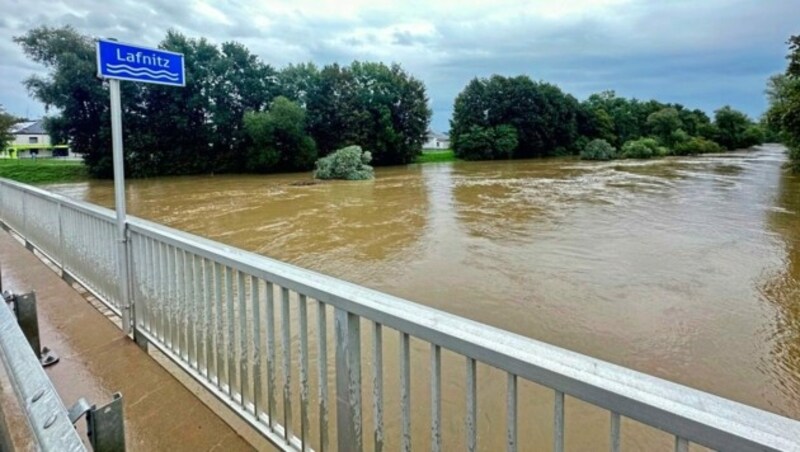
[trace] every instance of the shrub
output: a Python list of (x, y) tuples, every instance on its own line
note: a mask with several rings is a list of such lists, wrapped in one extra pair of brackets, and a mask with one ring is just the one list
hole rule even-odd
[(514, 150), (517, 146), (518, 142), (517, 131), (513, 126), (507, 125), (501, 125), (494, 127), (486, 127), (474, 126), (470, 127), (469, 131), (458, 136), (453, 145), (456, 157), (466, 160), (480, 160), (503, 159), (511, 158)]
[(374, 171), (372, 167), (368, 165), (372, 158), (371, 153), (362, 151), (361, 146), (349, 146), (338, 150), (327, 156), (317, 160), (314, 177), (318, 179), (334, 179), (357, 180), (365, 180), (374, 178)]
[(604, 139), (595, 139), (588, 143), (580, 153), (580, 158), (586, 160), (598, 160), (605, 161), (615, 159), (617, 156), (617, 149), (615, 148)]
[(631, 140), (625, 143), (622, 148), (622, 158), (643, 159), (648, 159), (654, 157), (662, 156), (668, 154), (668, 149), (660, 147), (657, 140), (653, 138), (641, 138), (636, 140)]
[(693, 155), (711, 153), (721, 152), (724, 150), (720, 145), (713, 141), (700, 137), (693, 137), (686, 141), (675, 146), (675, 155)]
[(742, 138), (741, 145), (746, 148), (758, 145), (763, 144), (765, 140), (765, 133), (762, 127), (758, 125), (750, 125), (744, 132)]

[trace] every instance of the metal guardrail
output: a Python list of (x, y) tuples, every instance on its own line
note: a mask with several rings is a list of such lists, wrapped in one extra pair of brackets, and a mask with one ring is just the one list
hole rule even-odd
[[(126, 448), (123, 412), (123, 399), (120, 393), (114, 394), (112, 401), (98, 408), (82, 398), (67, 411), (43, 368), (56, 364), (60, 358), (45, 347), (41, 349), (40, 342), (36, 297), (36, 293), (17, 294), (2, 290), (2, 279), (0, 278), (0, 360), (4, 369), (1, 384), (7, 384), (13, 388), (16, 400), (6, 399), (0, 409), (0, 450), (34, 449), (44, 451), (82, 451), (87, 450), (73, 427), (82, 416), (86, 416), (88, 440), (95, 452), (124, 452)], [(5, 421), (6, 416), (15, 416), (14, 410), (24, 411), (25, 425), (13, 427)], [(12, 437), (17, 437), (29, 443), (19, 444)], [(66, 417), (69, 427), (63, 422)]]
[[(442, 450), (442, 349), (462, 355), (465, 363), (465, 441), (468, 450), (477, 450), (478, 388), (476, 369), (478, 362), (506, 372), (506, 449), (517, 451), (519, 378), (553, 389), (553, 450), (564, 449), (565, 395), (576, 398), (610, 411), (610, 450), (620, 451), (621, 420), (624, 416), (667, 432), (675, 436), (675, 450), (686, 451), (692, 442), (717, 450), (800, 451), (800, 422), (563, 349), (340, 280), (136, 218), (129, 218), (130, 294), (134, 304), (134, 333), (138, 341), (155, 346), (279, 448), (355, 451), (363, 450), (364, 406), (371, 406), (372, 446), (381, 451), (385, 438), (383, 355), (384, 327), (398, 331), (399, 343), (400, 442), (404, 451), (411, 448), (411, 338), (430, 344), (430, 449)], [(62, 267), (65, 275), (86, 285), (118, 313), (120, 296), (116, 286), (113, 212), (7, 180), (0, 180), (0, 219)], [(334, 341), (334, 389), (328, 380), (328, 340)], [(314, 370), (309, 365), (309, 337), (316, 337)], [(372, 346), (365, 363), (360, 344), (365, 337)], [(370, 367), (371, 383), (362, 382), (363, 366)], [(312, 394), (308, 377), (316, 372), (316, 394)], [(314, 410), (319, 425), (309, 425), (310, 411)], [(333, 389), (336, 401), (334, 413), (328, 405)], [(333, 313), (333, 335), (328, 330), (329, 312)], [(362, 400), (362, 391), (372, 395), (368, 404)], [(336, 415), (335, 431), (329, 423), (330, 414)], [(300, 353), (295, 367), (292, 360), (293, 351)], [(369, 333), (360, 331), (363, 323), (371, 326)]]
[(17, 319), (3, 300), (0, 304), (0, 359), (10, 379), (19, 400), (19, 404), (24, 410), (35, 439), (35, 443), (41, 451), (86, 451), (84, 445), (70, 420), (66, 409), (25, 336), (17, 323)]

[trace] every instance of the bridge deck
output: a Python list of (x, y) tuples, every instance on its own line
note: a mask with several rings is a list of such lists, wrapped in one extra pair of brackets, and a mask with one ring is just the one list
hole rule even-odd
[[(228, 451), (253, 450), (252, 446), (218, 416), (152, 357), (125, 338), (122, 332), (75, 290), (68, 285), (42, 261), (6, 232), (0, 230), (0, 258), (3, 288), (20, 293), (36, 290), (40, 331), (43, 345), (55, 351), (62, 358), (59, 363), (46, 370), (66, 406), (71, 406), (79, 397), (84, 397), (91, 403), (103, 404), (109, 401), (113, 393), (119, 391), (124, 397), (126, 440), (128, 450), (163, 450), (178, 451), (221, 450)], [(82, 431), (85, 423), (82, 419), (78, 425)]]

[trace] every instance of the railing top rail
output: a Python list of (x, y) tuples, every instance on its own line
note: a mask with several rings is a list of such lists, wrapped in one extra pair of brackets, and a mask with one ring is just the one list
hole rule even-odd
[(0, 300), (0, 360), (11, 380), (19, 401), (19, 406), (23, 407), (36, 441), (39, 450), (86, 451), (85, 446), (69, 419), (68, 413), (60, 398), (19, 326), (10, 308), (6, 306), (4, 301)]
[(114, 221), (115, 217), (113, 210), (100, 206), (78, 200), (44, 190), (40, 188), (28, 185), (15, 181), (3, 178), (0, 178), (0, 184), (10, 186), (37, 197), (70, 206), (82, 212), (90, 215), (102, 220)]
[(282, 286), (342, 309), (543, 385), (566, 393), (596, 405), (715, 449), (758, 450), (799, 450), (800, 422), (765, 411), (522, 336), (312, 271), (137, 218), (131, 217), (129, 225), (132, 231), (169, 244)]

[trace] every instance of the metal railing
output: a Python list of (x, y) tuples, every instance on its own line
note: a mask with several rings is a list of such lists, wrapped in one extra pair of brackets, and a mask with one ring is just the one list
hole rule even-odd
[[(800, 422), (563, 349), (340, 280), (136, 218), (128, 218), (130, 288), (134, 311), (134, 334), (160, 350), (273, 443), (284, 450), (363, 450), (367, 424), (373, 449), (382, 450), (389, 432), (398, 432), (400, 448), (407, 451), (419, 429), (412, 431), (412, 341), (427, 343), (429, 366), (413, 370), (429, 373), (429, 432), (423, 431), (431, 450), (442, 450), (444, 426), (453, 424), (442, 409), (442, 373), (453, 360), (443, 360), (443, 351), (460, 355), (464, 363), (463, 441), (468, 451), (480, 449), (477, 364), (494, 367), (506, 374), (505, 409), (497, 414), (506, 418), (505, 449), (518, 450), (519, 379), (551, 388), (553, 396), (553, 450), (562, 451), (565, 444), (565, 395), (609, 411), (609, 443), (612, 451), (620, 450), (623, 417), (673, 434), (675, 451), (687, 450), (691, 442), (716, 450), (800, 450)], [(65, 273), (88, 287), (119, 313), (112, 211), (0, 179), (0, 219), (64, 269)], [(396, 331), (399, 416), (388, 419), (384, 414), (386, 395), (384, 370), (389, 369), (383, 351), (387, 328)], [(361, 378), (365, 368), (372, 381)]]

